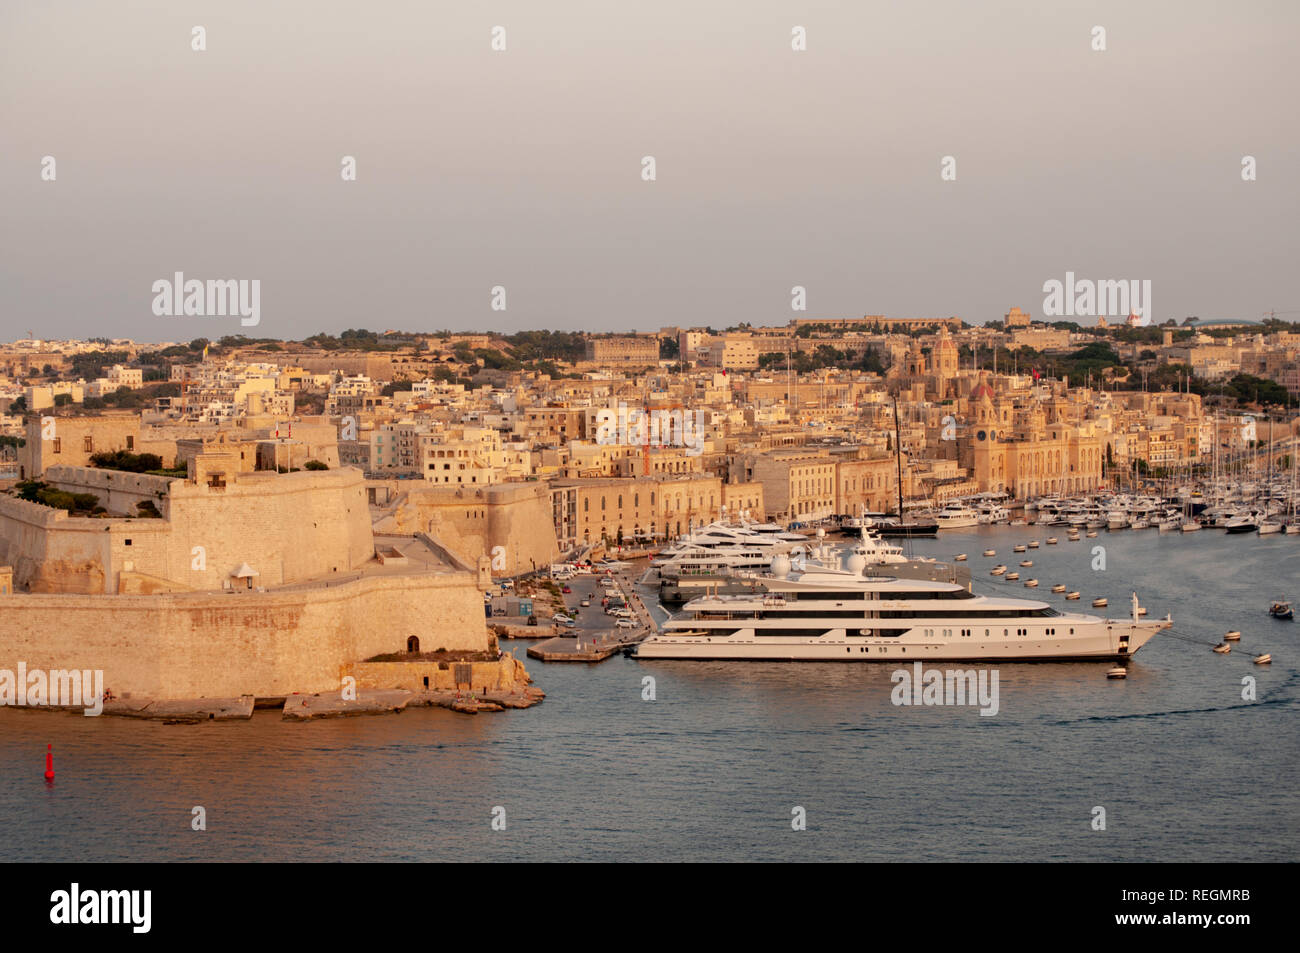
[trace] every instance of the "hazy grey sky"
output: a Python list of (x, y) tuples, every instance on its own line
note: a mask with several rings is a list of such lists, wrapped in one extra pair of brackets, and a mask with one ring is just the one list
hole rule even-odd
[[(791, 286), (807, 287), (809, 316), (954, 314), (981, 323), (1017, 305), (1039, 316), (1049, 278), (1151, 279), (1155, 318), (1242, 316), (1299, 308), (1299, 4), (1292, 2), (688, 2), (302, 2), (141, 0), (125, 3), (0, 0), (0, 337), (104, 335), (166, 340), (239, 333), (290, 338), (351, 327), (419, 329), (617, 329), (788, 322)], [(233, 317), (155, 317), (151, 284), (179, 270), (188, 277), (261, 279), (261, 325), (245, 329)], [(1257, 157), (1258, 181), (1241, 181), (1242, 156)], [(508, 311), (489, 309), (492, 286), (506, 287)], [(956, 157), (957, 181), (940, 180), (942, 156)], [(342, 156), (356, 156), (357, 181), (341, 180)], [(643, 155), (656, 157), (657, 181), (641, 181)], [(807, 28), (807, 51), (791, 51), (793, 26)], [(1092, 26), (1106, 27), (1106, 52), (1092, 51)], [(192, 26), (206, 28), (206, 52), (191, 50)], [(41, 181), (43, 156), (56, 158), (57, 181)], [(491, 50), (491, 29), (505, 26), (507, 51)]]

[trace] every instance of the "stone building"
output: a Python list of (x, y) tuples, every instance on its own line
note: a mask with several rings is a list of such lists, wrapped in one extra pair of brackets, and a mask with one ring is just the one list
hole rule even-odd
[(587, 339), (586, 344), (585, 359), (590, 362), (606, 365), (641, 366), (657, 366), (659, 359), (659, 344), (657, 336), (624, 335), (626, 336), (592, 336)]

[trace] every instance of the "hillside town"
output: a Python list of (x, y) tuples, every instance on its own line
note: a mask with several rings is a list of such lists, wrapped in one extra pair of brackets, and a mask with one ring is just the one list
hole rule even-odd
[[(1163, 325), (1044, 323), (1013, 307), (999, 320), (973, 326), (955, 318), (798, 319), (783, 327), (677, 328), (629, 334), (344, 332), (296, 342), (235, 336), (178, 343), (19, 340), (0, 347), (0, 430), (8, 485), (40, 479), (51, 466), (93, 467), (97, 453), (151, 454), (178, 472), (213, 444), (237, 450), (242, 472), (353, 468), (363, 473), (371, 505), (396, 511), (412, 489), (472, 501), (455, 532), (478, 539), (469, 559), (505, 546), (507, 574), (595, 543), (664, 540), (725, 517), (810, 524), (841, 518), (985, 497), (1013, 501), (1118, 488), (1140, 476), (1191, 476), (1220, 452), (1225, 460), (1291, 437), (1300, 390), (1300, 329), (1281, 320), (1167, 323)], [(520, 492), (538, 501), (550, 525), (527, 527), (528, 546), (481, 532), (495, 506), (513, 506)], [(41, 440), (53, 419), (60, 436)]]

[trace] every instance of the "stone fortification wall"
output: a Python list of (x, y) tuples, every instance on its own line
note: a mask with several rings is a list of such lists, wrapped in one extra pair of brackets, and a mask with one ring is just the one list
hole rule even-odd
[(479, 557), (501, 557), (491, 569), (495, 576), (509, 576), (550, 565), (559, 555), (551, 509), (550, 495), (545, 484), (537, 483), (499, 485), (475, 490), (429, 487), (410, 481), (370, 481), (370, 486), (388, 485), (397, 504), (377, 520), (375, 527), (378, 532), (405, 533), (425, 532), (434, 537), (466, 563), (475, 566)]
[(167, 518), (107, 519), (71, 518), (59, 510), (0, 497), (0, 562), (15, 566), (15, 587), (33, 592), (117, 593), (120, 573), (139, 573), (194, 590), (221, 589), (244, 562), (257, 571), (254, 584), (269, 587), (334, 576), (354, 570), (372, 558), (374, 550), (362, 475), (354, 470), (238, 474), (222, 488), (175, 479), (166, 484), (167, 496), (159, 502), (155, 494), (161, 479), (121, 473), (59, 467), (48, 472), (64, 486), (84, 486), (84, 492), (102, 492), (110, 479), (122, 506), (149, 495)]
[(481, 594), (472, 575), (463, 572), (364, 577), (340, 583), (271, 593), (191, 593), (138, 596), (10, 595), (0, 603), (0, 668), (15, 671), (20, 660), (30, 669), (99, 669), (105, 672), (105, 685), (116, 694), (161, 698), (232, 697), (248, 694), (263, 697), (338, 690), (349, 666), (377, 655), (406, 651), (409, 636), (417, 636), (422, 647), (482, 652), (489, 648)]
[(138, 515), (137, 504), (144, 501), (152, 502), (163, 516), (167, 515), (169, 499), (168, 488), (178, 478), (78, 466), (55, 466), (47, 469), (43, 479), (59, 489), (74, 493), (91, 493), (99, 497), (100, 503), (111, 515), (133, 517)]

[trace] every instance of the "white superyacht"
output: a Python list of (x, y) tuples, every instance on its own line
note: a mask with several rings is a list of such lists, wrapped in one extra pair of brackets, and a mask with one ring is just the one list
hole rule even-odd
[(1007, 660), (1123, 659), (1132, 656), (1158, 632), (1172, 626), (1172, 619), (1143, 620), (1134, 594), (1131, 621), (1058, 611), (1043, 601), (977, 595), (957, 583), (869, 574), (863, 555), (853, 554), (842, 569), (819, 566), (796, 571), (784, 555), (773, 559), (770, 573), (754, 577), (755, 591), (731, 595), (707, 595), (690, 600), (680, 614), (636, 648), (637, 659), (783, 660), (822, 661)]

